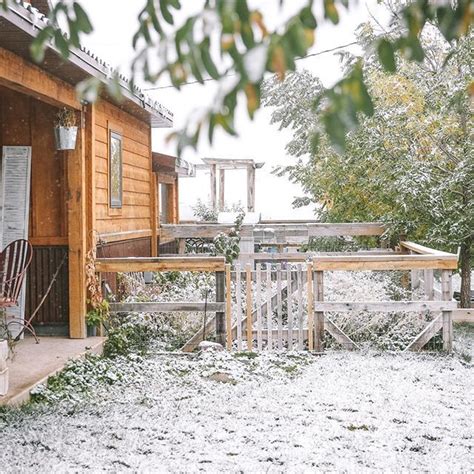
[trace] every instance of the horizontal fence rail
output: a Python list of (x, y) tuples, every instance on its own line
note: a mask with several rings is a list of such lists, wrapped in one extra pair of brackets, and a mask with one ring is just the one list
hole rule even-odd
[(155, 271), (159, 272), (170, 271), (210, 272), (224, 271), (225, 265), (225, 261), (223, 257), (180, 256), (182, 257), (161, 257), (157, 258), (151, 257), (131, 257), (109, 258), (98, 258), (95, 262), (96, 271), (108, 273), (117, 272), (151, 272)]
[(225, 311), (225, 302), (126, 302), (124, 303), (110, 303), (110, 311), (113, 312), (191, 312), (202, 312), (206, 311), (211, 312), (221, 312)]
[[(313, 237), (363, 236), (381, 236), (386, 230), (383, 224), (377, 223), (322, 223), (300, 222), (289, 222), (269, 221), (262, 224), (255, 224), (251, 225), (245, 224), (242, 227), (242, 232), (246, 235), (253, 235), (257, 241), (260, 239), (266, 239), (269, 234), (273, 234), (277, 240), (299, 241), (303, 241)], [(194, 223), (190, 224), (162, 224), (160, 237), (164, 240), (191, 238), (214, 238), (220, 233), (228, 233), (234, 229), (235, 224), (201, 223)]]
[(358, 271), (377, 270), (381, 271), (388, 270), (404, 270), (427, 269), (443, 269), (452, 270), (457, 268), (458, 263), (457, 256), (453, 254), (443, 255), (413, 255), (400, 254), (396, 255), (391, 255), (339, 256), (318, 256), (313, 258), (313, 263), (316, 270), (323, 271)]

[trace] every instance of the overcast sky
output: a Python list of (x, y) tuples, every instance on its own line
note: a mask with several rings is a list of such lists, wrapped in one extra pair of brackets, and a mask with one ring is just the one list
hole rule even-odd
[[(271, 174), (272, 169), (277, 165), (291, 162), (292, 158), (286, 155), (285, 146), (291, 136), (289, 131), (278, 131), (277, 125), (270, 125), (271, 109), (260, 110), (253, 121), (249, 120), (244, 107), (239, 107), (236, 124), (239, 134), (237, 138), (230, 137), (221, 132), (217, 133), (212, 148), (203, 140), (197, 152), (188, 149), (182, 157), (197, 164), (201, 157), (240, 158), (250, 158), (265, 162), (265, 166), (257, 171), (256, 186), (256, 210), (266, 218), (312, 218), (313, 208), (292, 209), (292, 200), (302, 194), (298, 186)], [(83, 42), (103, 59), (127, 73), (133, 53), (131, 39), (137, 27), (137, 16), (145, 1), (141, 0), (81, 0), (90, 16), (96, 31)], [(317, 52), (354, 41), (354, 31), (359, 24), (369, 19), (371, 13), (383, 23), (388, 19), (386, 13), (376, 0), (359, 0), (343, 17), (336, 27), (324, 21), (319, 13), (315, 45), (310, 52)], [(216, 86), (212, 81), (203, 85), (197, 84), (184, 86), (180, 92), (172, 88), (149, 91), (149, 95), (160, 102), (174, 113), (174, 128), (180, 128), (195, 109), (211, 104)], [(196, 178), (181, 179), (180, 194), (181, 217), (185, 219), (192, 216), (191, 206), (199, 199), (209, 200), (209, 175), (202, 170)], [(304, 68), (319, 76), (325, 85), (331, 85), (342, 76), (337, 55), (330, 53), (298, 61), (298, 68)], [(279, 0), (257, 0), (249, 2), (251, 6), (260, 6), (269, 26), (282, 24), (287, 16), (303, 2), (296, 0), (287, 1), (288, 8), (282, 12), (279, 8)], [(241, 201), (246, 204), (246, 180), (244, 171), (228, 171), (226, 175), (226, 203)], [(175, 155), (174, 145), (166, 143), (165, 139), (170, 130), (158, 129), (153, 131), (153, 150)], [(198, 0), (184, 0), (182, 14), (188, 14), (196, 10), (202, 2)], [(157, 86), (166, 86), (170, 83), (164, 77)]]

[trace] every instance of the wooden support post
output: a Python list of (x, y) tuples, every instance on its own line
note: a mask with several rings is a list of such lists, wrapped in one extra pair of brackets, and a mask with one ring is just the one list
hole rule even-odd
[(216, 165), (211, 165), (210, 168), (210, 192), (211, 208), (214, 210), (218, 209), (217, 208), (217, 204), (216, 173), (216, 169), (217, 169)]
[(313, 352), (314, 348), (314, 317), (313, 294), (313, 288), (312, 267), (312, 263), (307, 263), (307, 293), (308, 329), (308, 350)]
[(186, 248), (186, 239), (182, 238), (178, 239), (178, 254), (183, 255), (185, 254)]
[(246, 266), (246, 319), (247, 341), (247, 350), (252, 352), (252, 339), (253, 341), (252, 324), (253, 321), (252, 316), (252, 277), (251, 273), (252, 269), (252, 266), (249, 262)]
[(314, 293), (315, 305), (315, 350), (320, 353), (324, 348), (323, 344), (325, 326), (324, 313), (325, 312), (317, 311), (317, 306), (318, 302), (324, 301), (324, 275), (323, 271), (314, 271), (315, 289)]
[(273, 319), (272, 296), (271, 269), (271, 266), (268, 262), (266, 265), (266, 284), (267, 312), (266, 316), (267, 322), (267, 350), (272, 350), (273, 348), (272, 332), (273, 328)]
[(86, 331), (85, 317), (86, 313), (86, 287), (85, 264), (87, 251), (86, 247), (87, 243), (86, 234), (87, 227), (86, 186), (85, 143), (86, 138), (85, 128), (81, 126), (78, 131), (77, 141), (75, 150), (67, 153), (67, 181), (68, 237), (69, 253), (68, 257), (69, 275), (69, 332), (71, 338), (86, 338)]
[[(224, 346), (226, 343), (226, 329), (225, 312), (216, 312), (216, 339), (218, 343)], [(217, 271), (216, 274), (216, 302), (225, 302), (225, 275), (223, 271)]]
[(410, 275), (411, 273), (411, 279), (410, 277), (411, 285), (411, 289), (414, 290), (420, 287), (420, 275), (419, 270), (411, 270)]
[(235, 272), (236, 280), (235, 278), (236, 309), (236, 313), (237, 335), (237, 350), (242, 352), (242, 299), (241, 276), (241, 267), (239, 263), (235, 263)]
[(96, 237), (95, 233), (96, 229), (96, 184), (95, 180), (96, 158), (95, 144), (96, 140), (95, 133), (96, 112), (95, 105), (92, 104), (87, 107), (85, 114), (86, 126), (85, 151), (87, 182), (87, 250), (95, 249), (96, 245)]
[(261, 295), (262, 287), (261, 282), (262, 284), (261, 277), (261, 264), (257, 262), (256, 267), (256, 302), (257, 310), (256, 308), (257, 332), (257, 347), (258, 351), (262, 351), (263, 344), (262, 341), (263, 337), (262, 336), (262, 316)]
[(255, 169), (252, 165), (247, 168), (247, 208), (248, 212), (255, 212)]
[(425, 269), (424, 272), (424, 288), (426, 300), (430, 301), (434, 300), (434, 273), (432, 269)]
[(151, 186), (150, 193), (151, 191), (150, 204), (150, 214), (152, 235), (151, 236), (151, 257), (158, 257), (158, 217), (159, 212), (157, 195), (158, 191), (157, 176), (151, 169), (150, 173), (151, 179)]
[[(442, 311), (443, 325), (442, 329), (443, 339), (443, 349), (448, 352), (452, 352), (453, 338), (452, 311)], [(441, 276), (442, 296), (442, 301), (451, 301), (452, 297), (452, 272), (449, 270), (442, 270)]]
[(229, 352), (232, 348), (232, 304), (231, 281), (231, 265), (226, 263), (225, 268), (225, 289), (226, 311), (226, 335), (227, 333), (226, 342), (226, 347)]
[(179, 224), (180, 219), (179, 204), (179, 179), (180, 178), (176, 177), (173, 188), (174, 193), (173, 196), (173, 200), (175, 208), (174, 211), (174, 222), (175, 224)]
[(225, 169), (220, 168), (222, 169), (219, 169), (219, 196), (218, 207), (219, 211), (223, 212), (224, 211), (225, 203)]
[(283, 350), (283, 336), (282, 338), (283, 330), (283, 322), (282, 299), (282, 267), (280, 263), (276, 265), (277, 290), (277, 321), (278, 327), (277, 325), (278, 330), (277, 335), (278, 337), (277, 346), (279, 350)]

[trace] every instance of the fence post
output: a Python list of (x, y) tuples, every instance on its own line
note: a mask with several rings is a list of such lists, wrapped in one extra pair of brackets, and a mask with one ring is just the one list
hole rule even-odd
[(410, 279), (411, 283), (411, 289), (412, 291), (420, 287), (420, 275), (419, 270), (412, 270), (410, 271), (411, 277)]
[(226, 331), (227, 335), (226, 342), (226, 347), (229, 352), (232, 348), (232, 305), (231, 280), (231, 265), (226, 263), (225, 268), (225, 289), (226, 311)]
[(434, 273), (432, 269), (425, 269), (424, 272), (424, 290), (426, 298), (430, 301), (434, 300)]
[[(324, 319), (324, 312), (319, 311), (315, 311), (315, 317), (316, 321), (315, 328), (315, 349), (318, 353), (323, 351), (324, 330), (325, 328)], [(315, 309), (317, 309), (317, 303), (324, 301), (324, 286), (323, 271), (314, 271), (314, 291)]]
[[(442, 311), (443, 325), (442, 329), (443, 341), (443, 349), (448, 352), (452, 352), (453, 336), (452, 315), (452, 311)], [(449, 270), (442, 270), (441, 276), (442, 298), (443, 301), (451, 301), (452, 297), (452, 278), (451, 280), (452, 272)]]
[(252, 307), (252, 266), (249, 262), (246, 266), (246, 322), (247, 344), (247, 350), (252, 351), (253, 334)]
[[(221, 311), (216, 312), (216, 339), (218, 343), (224, 346), (226, 342), (225, 338), (226, 334), (225, 313)], [(225, 275), (223, 271), (217, 271), (216, 274), (216, 302), (225, 302)]]
[(307, 314), (308, 330), (308, 351), (314, 351), (314, 316), (313, 295), (313, 291), (312, 264), (307, 262), (307, 301), (308, 309), (307, 307), (308, 316)]

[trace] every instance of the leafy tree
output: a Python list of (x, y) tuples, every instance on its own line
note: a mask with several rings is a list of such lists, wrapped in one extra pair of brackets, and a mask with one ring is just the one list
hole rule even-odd
[[(177, 89), (192, 80), (202, 83), (208, 79), (218, 80), (221, 86), (211, 105), (197, 122), (189, 122), (177, 136), (179, 151), (188, 146), (196, 147), (201, 134), (206, 132), (211, 143), (217, 126), (231, 134), (236, 134), (234, 122), (237, 99), (243, 96), (250, 118), (260, 106), (261, 88), (265, 73), (274, 72), (283, 80), (287, 71), (295, 71), (295, 61), (300, 57), (304, 57), (314, 42), (318, 22), (313, 12), (315, 0), (306, 0), (303, 6), (282, 27), (270, 28), (263, 10), (249, 8), (247, 0), (203, 0), (203, 9), (196, 14), (190, 15), (177, 27), (175, 23), (176, 15), (182, 4), (182, 0), (143, 0), (144, 6), (138, 18), (138, 26), (132, 42), (136, 52), (131, 68), (132, 85), (139, 75), (151, 84), (166, 74)], [(375, 44), (381, 62), (387, 70), (393, 71), (396, 65), (395, 52), (400, 50), (409, 60), (422, 61), (426, 55), (418, 36), (427, 21), (437, 20), (444, 39), (451, 41), (467, 34), (474, 16), (473, 0), (434, 2), (427, 0), (404, 1), (399, 13), (404, 29), (399, 29), (395, 37), (377, 39)], [(360, 113), (371, 116), (373, 112), (373, 104), (366, 86), (361, 63), (354, 63), (343, 79), (325, 93), (326, 99), (321, 118), (331, 142), (341, 149), (344, 145), (346, 132), (355, 128), (360, 122)], [(94, 29), (80, 1), (58, 0), (49, 14), (49, 24), (38, 35), (31, 45), (32, 57), (40, 63), (43, 59), (45, 49), (51, 44), (67, 59), (72, 48), (78, 47), (81, 37)], [(321, 0), (325, 19), (337, 25), (341, 11), (357, 0)], [(80, 85), (79, 90), (90, 102), (96, 99), (102, 84), (94, 78)], [(118, 74), (108, 84), (109, 92), (119, 95)], [(0, 7), (7, 8), (14, 0), (0, 0)], [(61, 23), (66, 29), (65, 35), (60, 28)], [(280, 6), (289, 1), (280, 0)]]
[[(312, 142), (306, 131), (320, 127), (322, 110), (321, 102), (310, 114), (307, 105), (324, 95), (319, 81), (308, 72), (296, 73), (289, 76), (282, 85), (274, 78), (263, 86), (263, 104), (274, 106), (273, 120), (283, 128), (295, 128), (295, 138), (287, 146), (288, 152), (297, 158), (295, 163), (277, 170), (303, 186), (306, 195), (296, 201), (296, 205), (318, 202), (320, 218), (330, 221), (386, 221), (391, 232), (406, 232), (414, 239), (455, 252), (459, 245), (462, 283), (461, 302), (463, 307), (469, 307), (471, 265), (473, 245), (474, 213), (473, 187), (474, 177), (472, 105), (469, 89), (473, 74), (472, 52), (474, 48), (474, 35), (472, 31), (463, 39), (449, 43), (442, 38), (438, 25), (426, 25), (420, 38), (426, 57), (421, 63), (410, 62), (400, 55), (396, 55), (397, 73), (387, 74), (382, 68), (369, 47), (366, 51), (363, 70), (374, 105), (374, 116), (361, 118), (361, 127), (346, 134), (346, 152), (339, 154), (330, 145), (328, 137), (323, 135), (318, 143)], [(362, 44), (373, 44), (374, 31), (370, 25), (364, 25), (359, 31)], [(343, 58), (348, 64), (357, 63), (361, 60), (347, 55)]]

